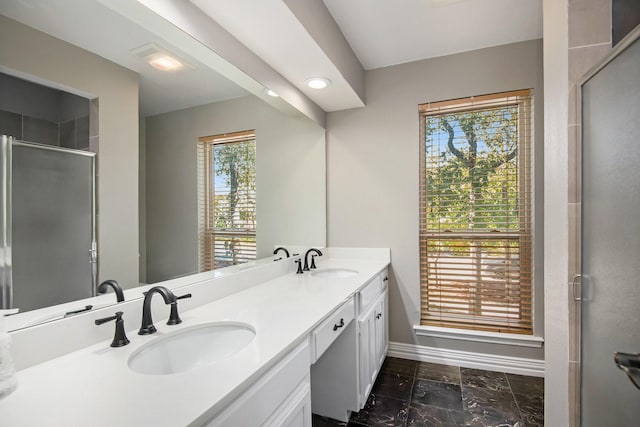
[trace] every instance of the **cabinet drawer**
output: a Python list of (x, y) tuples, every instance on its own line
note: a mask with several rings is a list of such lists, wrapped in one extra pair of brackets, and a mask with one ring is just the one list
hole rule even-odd
[(381, 291), (383, 287), (382, 277), (385, 273), (383, 272), (375, 277), (359, 292), (360, 298), (360, 313), (364, 312), (370, 304), (374, 301), (377, 296)]
[(324, 352), (344, 330), (354, 318), (355, 314), (354, 305), (354, 300), (350, 299), (339, 308), (333, 312), (329, 318), (314, 330), (313, 334), (315, 347), (315, 353), (314, 362), (319, 359)]

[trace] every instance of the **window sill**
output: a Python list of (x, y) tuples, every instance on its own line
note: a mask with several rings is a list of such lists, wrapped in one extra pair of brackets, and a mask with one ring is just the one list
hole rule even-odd
[(536, 336), (516, 334), (469, 330), (439, 327), (435, 326), (430, 326), (414, 325), (414, 330), (416, 335), (476, 342), (478, 342), (535, 348), (541, 348), (544, 342), (544, 338)]

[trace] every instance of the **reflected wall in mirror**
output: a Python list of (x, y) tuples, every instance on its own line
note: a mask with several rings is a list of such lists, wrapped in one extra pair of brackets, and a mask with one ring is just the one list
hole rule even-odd
[[(124, 289), (200, 272), (199, 251), (197, 142), (200, 137), (255, 129), (256, 145), (256, 257), (269, 257), (276, 244), (325, 246), (325, 130), (301, 115), (286, 115), (227, 81), (196, 58), (188, 57), (168, 40), (160, 39), (93, 1), (74, 1), (62, 5), (38, 2), (32, 10), (20, 2), (3, 3), (0, 10), (0, 72), (78, 95), (93, 101), (97, 132), (91, 138), (97, 148), (97, 212), (98, 280), (116, 279)], [(130, 51), (149, 43), (164, 47), (188, 62), (192, 68), (182, 75), (154, 70)], [(75, 13), (64, 12), (61, 7), (73, 7)], [(109, 304), (116, 299), (109, 295)]]

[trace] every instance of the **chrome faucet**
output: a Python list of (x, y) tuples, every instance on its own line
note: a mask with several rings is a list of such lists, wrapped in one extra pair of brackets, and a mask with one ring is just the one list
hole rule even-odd
[(305, 253), (304, 260), (304, 266), (303, 270), (305, 271), (309, 271), (311, 269), (316, 269), (315, 262), (312, 258), (311, 268), (309, 265), (308, 261), (308, 257), (311, 252), (315, 252), (317, 255), (321, 256), (323, 255), (321, 251), (320, 250), (315, 248), (311, 248)]
[(171, 304), (171, 314), (168, 323), (166, 324), (171, 325), (182, 323), (177, 314), (177, 308), (173, 307), (177, 305), (176, 297), (172, 291), (163, 286), (154, 286), (145, 293), (145, 297), (143, 303), (142, 323), (138, 335), (146, 335), (155, 333), (157, 330), (153, 324), (151, 313), (151, 301), (154, 294), (158, 293), (162, 296), (165, 304)]
[(99, 285), (97, 289), (97, 293), (106, 293), (109, 287), (111, 287), (116, 295), (117, 302), (122, 302), (125, 300), (122, 288), (118, 285), (117, 281), (113, 280), (106, 280)]

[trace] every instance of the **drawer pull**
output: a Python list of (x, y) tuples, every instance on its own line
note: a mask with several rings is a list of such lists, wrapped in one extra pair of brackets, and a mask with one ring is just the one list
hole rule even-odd
[(335, 331), (340, 328), (344, 326), (344, 320), (342, 317), (339, 324), (334, 324), (333, 329), (333, 331)]

